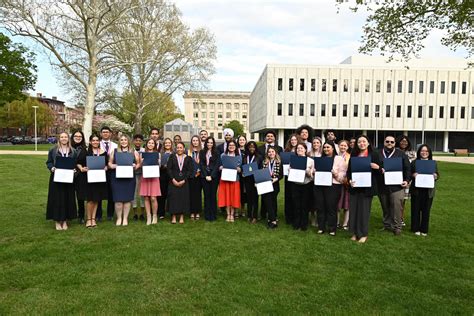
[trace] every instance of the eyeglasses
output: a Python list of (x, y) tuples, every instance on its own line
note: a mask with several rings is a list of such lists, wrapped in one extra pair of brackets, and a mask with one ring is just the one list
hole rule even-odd
[(80, 135), (74, 135), (74, 138), (82, 138), (82, 136)]
[(396, 142), (394, 141), (390, 141), (386, 140), (385, 143), (389, 144), (393, 144)]

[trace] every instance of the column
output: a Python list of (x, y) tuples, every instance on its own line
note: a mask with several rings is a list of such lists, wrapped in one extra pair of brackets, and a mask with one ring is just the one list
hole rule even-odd
[(277, 130), (278, 138), (278, 145), (284, 148), (285, 147), (284, 130), (285, 129), (279, 129)]
[(449, 132), (447, 131), (445, 131), (444, 134), (443, 148), (443, 152), (449, 152)]

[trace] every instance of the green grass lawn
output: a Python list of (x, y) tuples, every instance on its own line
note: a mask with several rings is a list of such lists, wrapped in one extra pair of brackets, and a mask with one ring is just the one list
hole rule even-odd
[[(5, 145), (1, 144), (0, 146), (0, 150), (17, 150), (30, 151), (34, 151), (35, 149), (35, 145), (33, 144), (10, 145)], [(50, 149), (53, 145), (51, 144), (38, 144), (37, 147), (38, 147), (38, 151), (46, 151)]]
[[(55, 232), (53, 223), (45, 220), (48, 172), (45, 166), (45, 157), (7, 156), (0, 156), (0, 176), (2, 183), (0, 193), (0, 314), (150, 314), (154, 313), (181, 314), (474, 314), (474, 308), (474, 238), (472, 227), (474, 206), (472, 201), (474, 166), (439, 162), (441, 177), (434, 203), (428, 237), (415, 236), (407, 231), (399, 237), (381, 231), (381, 213), (378, 200), (374, 199), (368, 243), (360, 244), (349, 241), (350, 234), (342, 231), (335, 237), (317, 235), (314, 228), (306, 232), (294, 231), (282, 223), (278, 229), (270, 231), (263, 224), (251, 225), (244, 220), (227, 224), (222, 218), (213, 223), (186, 221), (185, 225), (172, 225), (166, 220), (155, 226), (147, 226), (142, 222), (133, 222), (127, 227), (116, 227), (110, 222), (99, 223), (98, 229), (87, 229), (73, 222), (68, 231)], [(405, 216), (409, 226), (409, 211)]]

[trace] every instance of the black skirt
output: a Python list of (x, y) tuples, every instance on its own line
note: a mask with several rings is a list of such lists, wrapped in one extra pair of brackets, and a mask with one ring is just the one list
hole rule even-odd
[(51, 173), (49, 181), (49, 186), (47, 206), (46, 219), (49, 220), (60, 221), (64, 221), (73, 219), (77, 217), (77, 211), (75, 191), (75, 184), (59, 183), (53, 182), (54, 175), (55, 174)]
[(87, 177), (87, 173), (85, 173), (79, 171), (75, 173), (74, 184), (76, 192), (76, 196), (78, 200), (86, 200), (86, 195)]
[(173, 215), (185, 213), (189, 213), (190, 208), (189, 184), (187, 180), (182, 187), (177, 187), (173, 185), (170, 180), (168, 188), (168, 193), (167, 202), (169, 213)]
[(108, 200), (108, 189), (107, 182), (102, 182), (104, 183), (87, 183), (85, 190), (85, 200), (88, 201), (97, 201)]
[(199, 177), (196, 177), (189, 179), (190, 203), (190, 211), (193, 213), (198, 213), (202, 212), (202, 195), (201, 191), (202, 189), (201, 178)]

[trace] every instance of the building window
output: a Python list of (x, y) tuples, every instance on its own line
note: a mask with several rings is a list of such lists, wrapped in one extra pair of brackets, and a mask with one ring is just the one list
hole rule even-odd
[(220, 132), (218, 132), (218, 139), (222, 139), (222, 133)]
[(324, 117), (326, 113), (326, 104), (321, 104), (321, 116)]
[(311, 79), (311, 91), (315, 91), (316, 85), (316, 80), (315, 79)]
[(223, 117), (222, 113), (219, 112), (218, 115), (218, 119), (222, 119)]
[(310, 104), (310, 116), (315, 116), (315, 104)]
[(407, 118), (411, 118), (412, 116), (412, 106), (410, 105), (408, 105), (407, 110)]
[(210, 132), (210, 137), (214, 137), (214, 132)]
[(198, 109), (198, 102), (193, 102), (193, 109)]
[(411, 79), (408, 83), (408, 93), (413, 93), (413, 82)]
[(423, 118), (423, 106), (419, 105), (421, 106), (418, 106), (418, 118)]
[(454, 119), (455, 113), (455, 108), (456, 107), (452, 106), (450, 108), (450, 118), (453, 119)]
[(193, 118), (198, 118), (198, 112), (194, 112), (193, 114)]
[(433, 118), (434, 107), (433, 106), (429, 106), (429, 112), (428, 116), (429, 118)]
[(445, 93), (445, 81), (441, 81), (440, 86), (440, 93), (443, 94)]
[(419, 93), (424, 93), (424, 81), (419, 81)]
[(474, 119), (474, 107), (471, 107), (471, 119)]
[(223, 107), (223, 103), (218, 103), (218, 110), (222, 110)]
[(240, 108), (240, 104), (238, 103), (234, 103), (234, 110), (239, 110)]
[(370, 92), (370, 80), (365, 80), (365, 92)]
[(289, 116), (293, 116), (293, 103), (289, 103), (288, 106), (288, 114)]
[(380, 93), (381, 91), (381, 80), (376, 80), (376, 93)]
[(243, 103), (243, 110), (247, 111), (248, 109), (248, 104), (247, 103)]
[(354, 92), (359, 92), (359, 79), (355, 79), (354, 82)]
[(439, 118), (444, 118), (444, 107), (442, 106), (440, 106), (439, 111)]
[(226, 112), (226, 119), (231, 119), (231, 113), (230, 112)]
[(239, 112), (234, 112), (234, 119), (238, 120), (240, 117)]
[(335, 117), (337, 113), (337, 106), (336, 104), (332, 104), (332, 116)]
[(347, 104), (343, 104), (343, 117), (347, 117)]
[(282, 116), (282, 103), (278, 103), (277, 106), (277, 116)]
[(364, 117), (369, 117), (369, 106), (367, 103), (364, 107)]
[(398, 89), (397, 91), (398, 93), (402, 93), (403, 82), (404, 81), (400, 80), (398, 82)]
[(451, 84), (451, 94), (455, 94), (456, 88), (456, 82), (453, 81)]
[(465, 118), (465, 108), (463, 105), (460, 109), (460, 118), (463, 119)]
[(391, 81), (392, 80), (387, 80), (387, 93), (391, 93), (392, 88)]
[(461, 92), (462, 94), (466, 94), (467, 92), (467, 82), (462, 82)]
[(213, 110), (215, 109), (215, 103), (210, 103), (210, 109)]
[(299, 116), (304, 116), (304, 104), (299, 104)]
[(396, 112), (396, 117), (399, 118), (401, 117), (401, 105), (397, 105)]
[(391, 114), (390, 112), (391, 108), (391, 107), (390, 105), (386, 105), (386, 118), (389, 118)]
[(207, 125), (207, 124), (206, 120), (201, 120), (201, 125), (202, 127), (206, 127)]
[(375, 111), (374, 116), (376, 117), (380, 117), (380, 105), (375, 105)]
[(430, 89), (429, 87), (430, 91), (430, 94), (433, 94), (435, 89), (435, 83), (434, 81), (430, 81)]
[(202, 118), (206, 118), (207, 117), (207, 113), (205, 112), (201, 112), (201, 116)]
[(218, 123), (218, 127), (222, 127), (223, 125), (222, 121), (219, 120)]
[(214, 112), (210, 112), (209, 114), (209, 118), (213, 119), (214, 117), (215, 119), (215, 113)]
[(353, 115), (354, 117), (358, 117), (358, 105), (356, 104), (354, 104), (353, 109)]
[(278, 78), (278, 90), (281, 91), (282, 91), (283, 82), (283, 78)]
[(210, 120), (210, 127), (213, 128), (215, 127), (215, 121), (214, 120)]
[(231, 103), (226, 103), (226, 110), (231, 110)]
[(348, 92), (348, 79), (344, 79), (343, 84), (343, 92)]
[[(196, 129), (199, 125), (198, 120), (194, 120), (193, 123), (193, 125)], [(168, 129), (168, 126), (167, 127)]]
[(322, 92), (326, 92), (327, 79), (326, 81), (326, 79), (322, 79)]
[(333, 85), (332, 90), (333, 92), (337, 92), (337, 79), (333, 79), (333, 83), (332, 87)]
[(206, 109), (207, 105), (207, 103), (203, 102), (201, 104), (201, 109)]
[(289, 81), (289, 91), (293, 91), (293, 78), (290, 78)]
[(247, 119), (247, 114), (242, 114), (242, 119)]
[(300, 91), (304, 91), (304, 84), (305, 80), (302, 78), (300, 78)]

